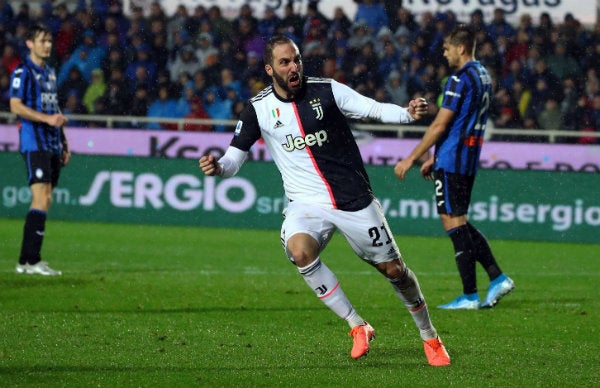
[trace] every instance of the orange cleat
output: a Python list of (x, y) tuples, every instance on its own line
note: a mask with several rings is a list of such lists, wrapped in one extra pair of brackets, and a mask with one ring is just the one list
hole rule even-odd
[(370, 347), (370, 343), (375, 337), (375, 331), (373, 327), (369, 324), (366, 321), (364, 325), (358, 325), (353, 327), (349, 334), (353, 339), (353, 346), (351, 352), (351, 358), (357, 359), (361, 357), (366, 355), (369, 351)]
[(446, 350), (444, 345), (439, 337), (425, 341), (424, 342), (424, 349), (429, 365), (434, 366), (446, 366), (450, 365), (450, 358)]

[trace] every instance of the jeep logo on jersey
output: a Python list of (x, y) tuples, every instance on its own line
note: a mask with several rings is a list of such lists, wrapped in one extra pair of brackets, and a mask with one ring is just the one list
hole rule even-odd
[(314, 111), (316, 112), (316, 119), (318, 120), (322, 120), (323, 118), (323, 111), (322, 106), (320, 100), (320, 98), (316, 98), (312, 100), (309, 103)]
[(294, 149), (301, 150), (308, 146), (310, 147), (314, 145), (321, 146), (326, 142), (328, 138), (327, 133), (324, 129), (313, 134), (309, 134), (303, 137), (303, 136), (292, 137), (292, 135), (287, 135), (286, 138), (287, 142), (284, 144), (282, 146), (284, 150), (290, 152), (294, 150)]

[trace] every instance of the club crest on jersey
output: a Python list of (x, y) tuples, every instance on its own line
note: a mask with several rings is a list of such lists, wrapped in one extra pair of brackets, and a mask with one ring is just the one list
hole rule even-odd
[(309, 101), (309, 103), (314, 111), (316, 112), (316, 119), (318, 120), (322, 120), (324, 115), (323, 113), (323, 109), (320, 100), (320, 98), (316, 98), (314, 99)]
[(273, 117), (277, 120), (274, 126), (273, 125), (273, 129), (276, 129), (281, 127), (285, 125), (279, 120), (279, 119), (281, 112), (279, 108), (276, 108), (271, 111)]

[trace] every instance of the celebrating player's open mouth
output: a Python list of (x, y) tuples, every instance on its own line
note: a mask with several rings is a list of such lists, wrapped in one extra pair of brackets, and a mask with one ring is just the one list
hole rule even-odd
[(289, 78), (289, 83), (291, 88), (294, 89), (299, 88), (301, 85), (301, 79), (299, 73), (293, 73)]

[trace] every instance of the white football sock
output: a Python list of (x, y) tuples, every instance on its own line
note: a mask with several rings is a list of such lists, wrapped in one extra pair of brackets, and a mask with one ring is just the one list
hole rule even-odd
[(351, 327), (358, 325), (363, 325), (365, 321), (357, 314), (353, 307), (341, 288), (339, 283), (334, 273), (318, 258), (306, 267), (297, 267), (306, 282), (315, 292), (318, 297), (328, 308), (341, 318), (346, 320)]
[(414, 321), (420, 332), (421, 338), (425, 340), (437, 338), (437, 333), (430, 319), (427, 306), (423, 295), (421, 292), (419, 284), (415, 274), (407, 267), (403, 277), (399, 279), (389, 279), (398, 297), (404, 304), (409, 311)]

